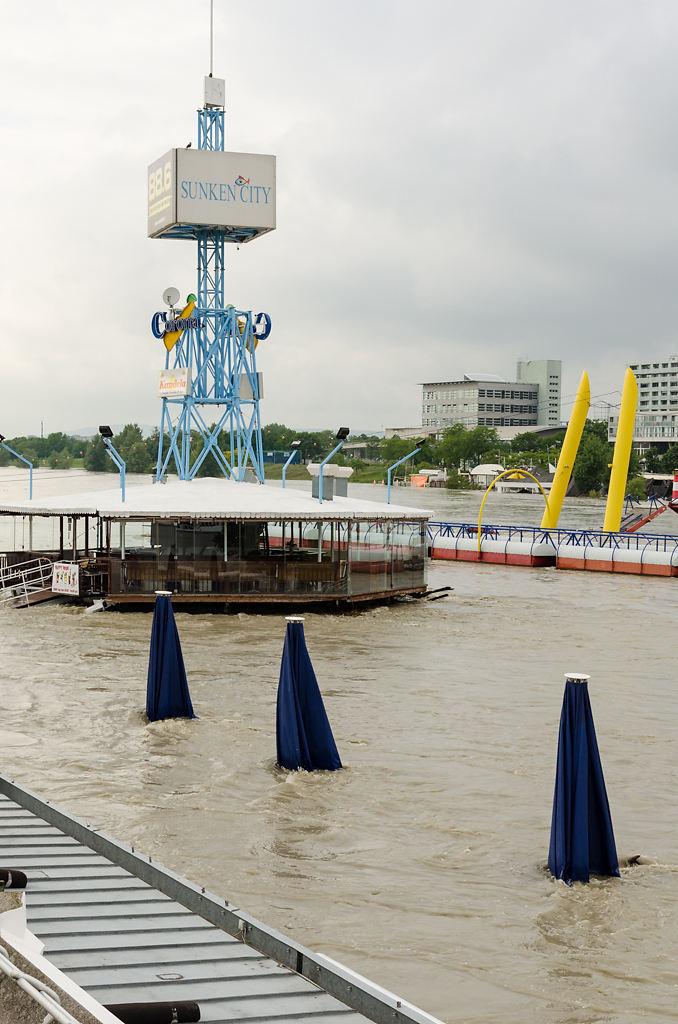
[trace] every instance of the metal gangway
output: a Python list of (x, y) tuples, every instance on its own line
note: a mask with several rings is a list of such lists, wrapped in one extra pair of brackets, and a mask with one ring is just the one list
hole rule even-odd
[(13, 603), (17, 606), (21, 607), (29, 605), (38, 599), (44, 600), (51, 590), (53, 562), (45, 556), (37, 557), (18, 563), (10, 563), (6, 555), (0, 555), (0, 605), (7, 603)]

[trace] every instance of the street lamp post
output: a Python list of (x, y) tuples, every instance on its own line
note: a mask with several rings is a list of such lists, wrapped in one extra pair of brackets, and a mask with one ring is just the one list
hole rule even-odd
[(120, 471), (120, 479), (122, 495), (122, 502), (125, 503), (125, 486), (126, 464), (114, 447), (111, 441), (113, 434), (110, 426), (106, 425), (99, 426), (99, 432), (108, 454), (111, 459)]
[(318, 500), (322, 504), (323, 496), (323, 469), (326, 464), (343, 446), (350, 432), (349, 427), (340, 427), (335, 438), (339, 440), (339, 443), (320, 464), (318, 478)]
[(301, 440), (296, 440), (291, 443), (290, 447), (292, 450), (288, 458), (283, 467), (282, 474), (282, 487), (285, 488), (286, 484), (286, 471), (289, 465), (290, 465), (301, 446)]
[(405, 462), (416, 454), (422, 449), (419, 447), (388, 468), (387, 475), (387, 503), (390, 503), (391, 479), (391, 472), (400, 465)]

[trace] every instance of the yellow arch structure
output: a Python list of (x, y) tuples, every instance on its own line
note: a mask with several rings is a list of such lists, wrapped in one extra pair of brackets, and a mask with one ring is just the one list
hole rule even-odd
[(483, 508), (487, 497), (498, 480), (505, 476), (517, 473), (530, 477), (536, 483), (544, 498), (547, 512), (549, 511), (549, 503), (545, 492), (541, 484), (537, 478), (527, 470), (521, 469), (510, 469), (502, 472), (491, 482), (484, 495), (480, 506), (478, 522), (478, 553), (481, 553), (481, 528)]

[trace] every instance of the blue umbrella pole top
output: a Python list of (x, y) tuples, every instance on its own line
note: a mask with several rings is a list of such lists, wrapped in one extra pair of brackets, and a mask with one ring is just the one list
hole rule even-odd
[(342, 766), (313, 668), (306, 645), (302, 617), (288, 617), (278, 688), (276, 724), (277, 761), (280, 766), (290, 770), (340, 770)]
[(182, 652), (169, 591), (157, 591), (151, 635), (147, 684), (146, 713), (150, 722), (170, 718), (195, 718), (189, 692)]
[(567, 673), (560, 723), (548, 867), (553, 876), (570, 884), (575, 881), (589, 882), (591, 876), (619, 876), (618, 860), (609, 806), (588, 691), (588, 674)]

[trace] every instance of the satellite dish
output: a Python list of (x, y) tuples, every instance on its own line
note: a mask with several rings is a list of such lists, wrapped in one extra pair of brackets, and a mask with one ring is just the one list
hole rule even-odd
[(170, 286), (165, 289), (163, 293), (163, 301), (170, 307), (175, 307), (180, 298), (180, 293), (178, 289)]

